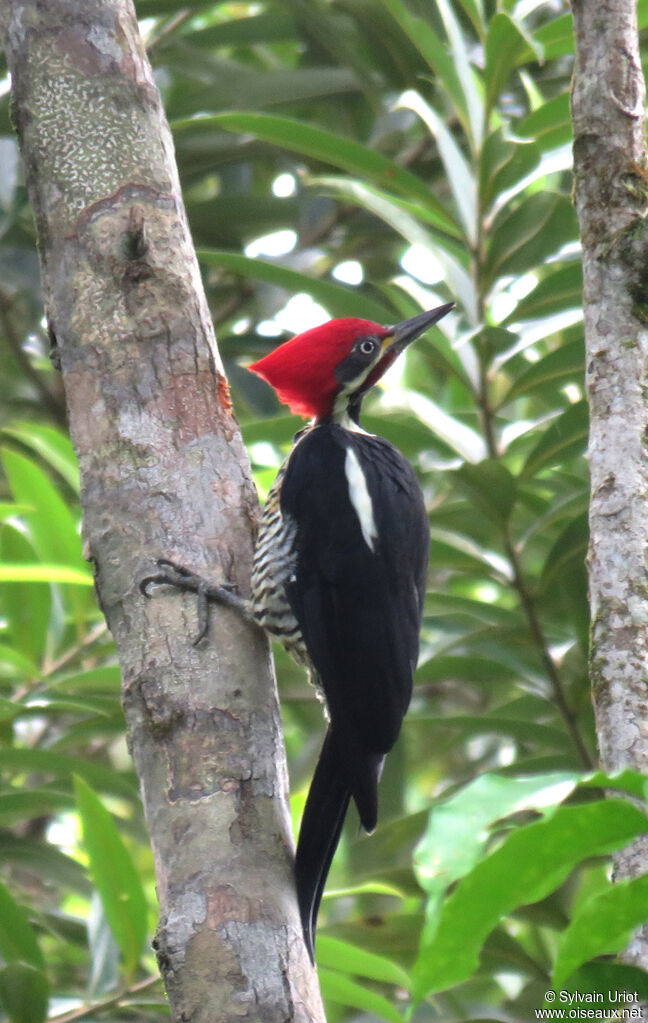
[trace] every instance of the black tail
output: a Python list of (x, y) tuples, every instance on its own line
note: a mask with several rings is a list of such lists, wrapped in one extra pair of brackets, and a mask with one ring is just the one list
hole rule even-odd
[(314, 939), (319, 908), (327, 876), (340, 836), (351, 794), (340, 771), (339, 754), (336, 750), (336, 744), (329, 727), (325, 738), (309, 791), (301, 823), (295, 863), (296, 886), (304, 939), (311, 961), (314, 962)]

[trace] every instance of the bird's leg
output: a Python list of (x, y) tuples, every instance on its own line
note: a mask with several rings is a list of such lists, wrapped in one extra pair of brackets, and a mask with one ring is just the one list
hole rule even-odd
[(167, 559), (158, 559), (156, 565), (160, 571), (141, 580), (138, 588), (145, 597), (150, 597), (149, 587), (153, 585), (167, 585), (183, 591), (196, 593), (198, 605), (198, 619), (199, 631), (193, 642), (194, 647), (205, 637), (208, 627), (208, 610), (210, 601), (232, 608), (247, 621), (254, 622), (250, 601), (243, 599), (236, 593), (234, 584), (226, 583), (215, 585), (180, 565)]

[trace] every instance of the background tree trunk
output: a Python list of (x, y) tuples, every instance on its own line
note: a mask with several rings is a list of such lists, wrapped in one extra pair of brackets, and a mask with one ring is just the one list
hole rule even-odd
[(98, 594), (120, 652), (131, 750), (137, 767), (154, 851), (161, 913), (156, 945), (175, 1020), (322, 1020), (323, 1014), (315, 977), (302, 942), (292, 882), (292, 841), (286, 803), (286, 768), (267, 640), (228, 611), (214, 612), (208, 644), (190, 645), (196, 628), (195, 601), (172, 593), (148, 602), (138, 592), (138, 582), (160, 556), (170, 556), (213, 577), (228, 578), (247, 592), (257, 503), (248, 464), (231, 407), (181, 199), (170, 135), (129, 0), (4, 0), (6, 47), (14, 88), (14, 110), (37, 224), (47, 311), (64, 379), (71, 431), (82, 471), (85, 553), (95, 564)]
[[(590, 449), (591, 489), (589, 566), (592, 620), (590, 667), (601, 761), (608, 772), (630, 767), (648, 774), (648, 742), (646, 682), (648, 663), (646, 544), (648, 533), (648, 492), (646, 375), (648, 351), (648, 234), (645, 226), (648, 209), (648, 167), (645, 144), (645, 86), (640, 62), (635, 0), (617, 0), (603, 4), (572, 0), (577, 50), (572, 99), (574, 133), (575, 197), (583, 249), (586, 358), (590, 416)], [(642, 837), (617, 857), (617, 876), (634, 877), (648, 870), (648, 841)], [(625, 958), (648, 968), (648, 928), (641, 930)]]

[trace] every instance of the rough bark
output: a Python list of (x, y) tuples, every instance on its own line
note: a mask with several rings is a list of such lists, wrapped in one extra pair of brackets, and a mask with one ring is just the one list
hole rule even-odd
[[(591, 491), (589, 567), (592, 620), (590, 664), (599, 748), (603, 765), (608, 772), (627, 767), (648, 773), (648, 692), (648, 582), (645, 565), (648, 536), (647, 386), (648, 332), (648, 166), (645, 144), (645, 89), (638, 47), (635, 0), (573, 0), (577, 58), (572, 93), (574, 134), (575, 196), (583, 248), (585, 328), (588, 391), (591, 419), (589, 448)], [(637, 876), (648, 871), (648, 840), (639, 840), (617, 858), (617, 877)], [(625, 958), (648, 969), (648, 928), (638, 933)]]
[(72, 436), (81, 466), (85, 550), (95, 567), (99, 598), (118, 647), (122, 667), (124, 705), (154, 851), (161, 916), (155, 944), (175, 1019), (204, 1023), (234, 1019), (318, 1021), (324, 1019), (315, 976), (304, 950), (294, 896), (285, 760), (267, 640), (228, 611), (213, 613), (209, 642), (193, 649), (190, 639), (196, 628), (195, 600), (172, 593), (145, 601), (137, 582), (154, 569), (154, 558), (168, 555), (214, 578), (226, 577), (247, 592), (257, 502), (217, 350), (180, 194), (171, 138), (129, 0), (0, 0), (14, 93), (14, 112), (38, 231), (46, 304), (63, 374)]

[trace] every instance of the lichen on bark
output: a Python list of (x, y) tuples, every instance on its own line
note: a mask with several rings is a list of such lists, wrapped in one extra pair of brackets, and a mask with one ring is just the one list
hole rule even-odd
[[(648, 774), (648, 742), (646, 680), (648, 676), (648, 579), (646, 569), (648, 526), (648, 488), (646, 376), (648, 369), (648, 238), (648, 162), (645, 143), (645, 89), (638, 47), (636, 4), (633, 0), (607, 0), (602, 4), (573, 0), (576, 58), (572, 95), (574, 134), (574, 193), (583, 249), (586, 379), (590, 410), (589, 456), (591, 477), (589, 572), (592, 619), (590, 669), (601, 763), (608, 772), (628, 767)], [(648, 869), (648, 843), (642, 838), (616, 857), (617, 877), (634, 877)], [(626, 954), (627, 960), (648, 968), (648, 930), (638, 932)]]
[(175, 593), (147, 602), (137, 584), (163, 555), (248, 590), (257, 502), (244, 449), (233, 414), (182, 203), (170, 136), (129, 0), (15, 0), (1, 8), (14, 93), (14, 110), (38, 232), (47, 312), (59, 349), (72, 435), (81, 468), (85, 553), (94, 563), (99, 599), (117, 643), (122, 669), (124, 706), (154, 852), (161, 918), (155, 943), (175, 1019), (204, 1023), (231, 1019), (323, 1021), (316, 977), (303, 946), (292, 877), (292, 838), (286, 800), (287, 777), (275, 687), (266, 639), (227, 610), (214, 613), (208, 642), (192, 648), (196, 603)]

